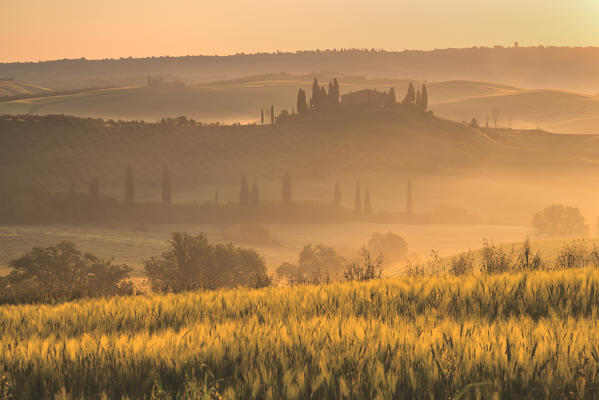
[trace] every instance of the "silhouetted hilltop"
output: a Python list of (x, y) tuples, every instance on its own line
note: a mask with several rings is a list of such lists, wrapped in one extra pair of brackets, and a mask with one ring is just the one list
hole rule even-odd
[(490, 48), (482, 47), (425, 51), (408, 50), (399, 52), (357, 49), (246, 54), (239, 54), (228, 56), (202, 56), (131, 58), (96, 60), (79, 59), (38, 62), (0, 64), (0, 76), (12, 77), (18, 81), (47, 85), (54, 88), (63, 88), (144, 84), (148, 75), (164, 75), (173, 76), (188, 83), (283, 71), (300, 74), (316, 71), (335, 71), (340, 74), (437, 80), (459, 79), (497, 81), (527, 87), (559, 88), (594, 93), (599, 91), (599, 47), (545, 47), (539, 46), (514, 48), (498, 47)]

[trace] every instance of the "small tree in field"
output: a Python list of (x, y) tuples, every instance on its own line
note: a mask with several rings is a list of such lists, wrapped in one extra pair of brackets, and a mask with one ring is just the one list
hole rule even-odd
[(589, 232), (589, 228), (579, 209), (574, 207), (561, 205), (551, 205), (533, 215), (532, 223), (534, 228), (542, 235), (553, 237), (586, 236)]
[(341, 193), (340, 184), (338, 183), (336, 183), (334, 187), (334, 203), (336, 206), (340, 206), (341, 202)]
[(249, 205), (250, 201), (250, 193), (248, 184), (244, 173), (241, 177), (240, 190), (240, 205)]
[(89, 192), (91, 197), (97, 198), (99, 195), (99, 180), (97, 176), (95, 176), (90, 180), (89, 187)]
[(292, 203), (292, 191), (290, 177), (288, 173), (286, 173), (283, 179), (282, 188), (282, 203), (286, 205), (288, 205)]

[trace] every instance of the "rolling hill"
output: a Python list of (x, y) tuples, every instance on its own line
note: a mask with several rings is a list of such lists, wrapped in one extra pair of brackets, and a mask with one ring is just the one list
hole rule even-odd
[(333, 183), (340, 182), (344, 190), (344, 201), (350, 204), (356, 179), (369, 188), (377, 210), (399, 210), (404, 206), (406, 180), (411, 177), (415, 179), (419, 210), (430, 210), (442, 204), (454, 205), (502, 221), (528, 222), (530, 215), (548, 203), (565, 202), (582, 207), (589, 215), (597, 215), (596, 192), (599, 164), (599, 135), (560, 135), (545, 132), (503, 129), (474, 129), (466, 125), (440, 118), (414, 108), (400, 106), (395, 109), (340, 110), (315, 113), (273, 125), (204, 125), (116, 122), (60, 116), (3, 116), (0, 121), (0, 178), (5, 182), (43, 185), (52, 190), (86, 190), (90, 178), (98, 174), (103, 193), (121, 197), (126, 166), (133, 165), (138, 199), (156, 199), (159, 195), (159, 180), (163, 166), (168, 165), (173, 180), (175, 201), (208, 200), (218, 191), (222, 201), (237, 201), (239, 178), (242, 172), (259, 182), (263, 199), (279, 201), (280, 197), (280, 179), (285, 172), (292, 174), (295, 199), (330, 201)]
[[(298, 87), (310, 91), (313, 75), (294, 75), (279, 73), (177, 87), (152, 88), (147, 86), (128, 86), (80, 91), (76, 93), (0, 102), (0, 114), (60, 114), (109, 119), (157, 121), (164, 117), (176, 117), (182, 115), (206, 122), (235, 123), (259, 122), (261, 110), (265, 110), (267, 118), (271, 103), (277, 113), (282, 109), (293, 110)], [(540, 128), (549, 131), (564, 133), (599, 133), (599, 97), (560, 90), (530, 90), (497, 83), (472, 81), (441, 81), (427, 83), (430, 108), (443, 117), (459, 121), (469, 121), (475, 117), (482, 126), (488, 118), (490, 126), (494, 126), (493, 113), (497, 109), (499, 127), (510, 127), (518, 129)], [(409, 82), (403, 79), (367, 79), (360, 77), (344, 77), (340, 79), (341, 93), (371, 88), (383, 91), (394, 87), (398, 100), (402, 99)], [(332, 76), (320, 73), (319, 80), (326, 83)]]
[(50, 93), (54, 90), (37, 85), (33, 84), (26, 84), (8, 80), (4, 80), (0, 79), (0, 100), (1, 102), (3, 97), (10, 97), (24, 95), (31, 95), (43, 93)]

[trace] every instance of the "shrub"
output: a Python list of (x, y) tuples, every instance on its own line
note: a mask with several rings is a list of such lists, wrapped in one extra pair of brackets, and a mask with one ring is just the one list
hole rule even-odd
[(556, 264), (556, 268), (560, 269), (577, 268), (581, 268), (592, 262), (592, 252), (587, 249), (586, 243), (582, 240), (576, 240), (564, 244), (558, 253)]
[(534, 215), (532, 221), (533, 227), (537, 229), (538, 233), (542, 235), (557, 237), (574, 236), (583, 236), (588, 234), (589, 228), (579, 209), (573, 207), (561, 205), (551, 205)]
[(407, 260), (408, 252), (407, 242), (400, 236), (389, 231), (385, 234), (381, 233), (373, 233), (367, 245), (368, 250), (374, 254), (384, 254), (387, 261), (398, 262)]
[(111, 260), (101, 259), (89, 253), (83, 254), (77, 249), (74, 243), (66, 241), (50, 247), (34, 247), (32, 251), (9, 263), (11, 273), (0, 281), (0, 302), (28, 302), (69, 300), (85, 296), (99, 296), (125, 294), (132, 294), (134, 285), (129, 280), (131, 269), (125, 265), (113, 265)]
[(366, 248), (362, 248), (360, 256), (348, 263), (343, 274), (345, 280), (350, 281), (365, 281), (382, 278), (382, 273), (383, 256), (381, 253), (374, 259)]
[(542, 258), (541, 260), (540, 252), (532, 253), (529, 238), (527, 238), (522, 247), (516, 259), (516, 264), (514, 265), (514, 269), (522, 271), (534, 270), (538, 270), (543, 267)]
[(255, 223), (241, 224), (237, 232), (225, 234), (224, 236), (226, 240), (233, 241), (250, 245), (263, 246), (281, 246), (280, 242), (273, 236), (268, 228), (260, 224)]
[(473, 271), (474, 263), (474, 257), (470, 250), (467, 252), (461, 253), (452, 257), (448, 271), (451, 275), (462, 275), (470, 273)]
[(149, 260), (144, 261), (145, 271), (153, 290), (164, 292), (179, 292), (184, 290), (201, 289), (212, 289), (220, 287), (232, 287), (240, 285), (259, 287), (270, 284), (270, 280), (266, 273), (266, 268), (263, 260), (254, 250), (235, 247), (231, 244), (226, 245), (209, 243), (207, 237), (203, 234), (194, 237), (186, 233), (177, 232), (172, 234), (168, 250), (158, 257), (153, 257)]
[(494, 273), (502, 273), (512, 270), (513, 250), (509, 253), (504, 250), (503, 247), (494, 245), (493, 241), (490, 242), (485, 239), (483, 241), (483, 247), (481, 253), (481, 272), (493, 274)]

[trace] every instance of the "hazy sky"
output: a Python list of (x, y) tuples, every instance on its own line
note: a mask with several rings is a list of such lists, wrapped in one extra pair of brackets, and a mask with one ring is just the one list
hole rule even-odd
[(599, 45), (599, 0), (295, 0), (0, 0), (0, 62), (17, 61), (32, 61), (67, 58), (107, 58), (199, 54), (228, 54), (243, 52), (353, 47), (396, 49), (423, 49), (503, 44), (510, 45), (517, 40), (522, 45)]

